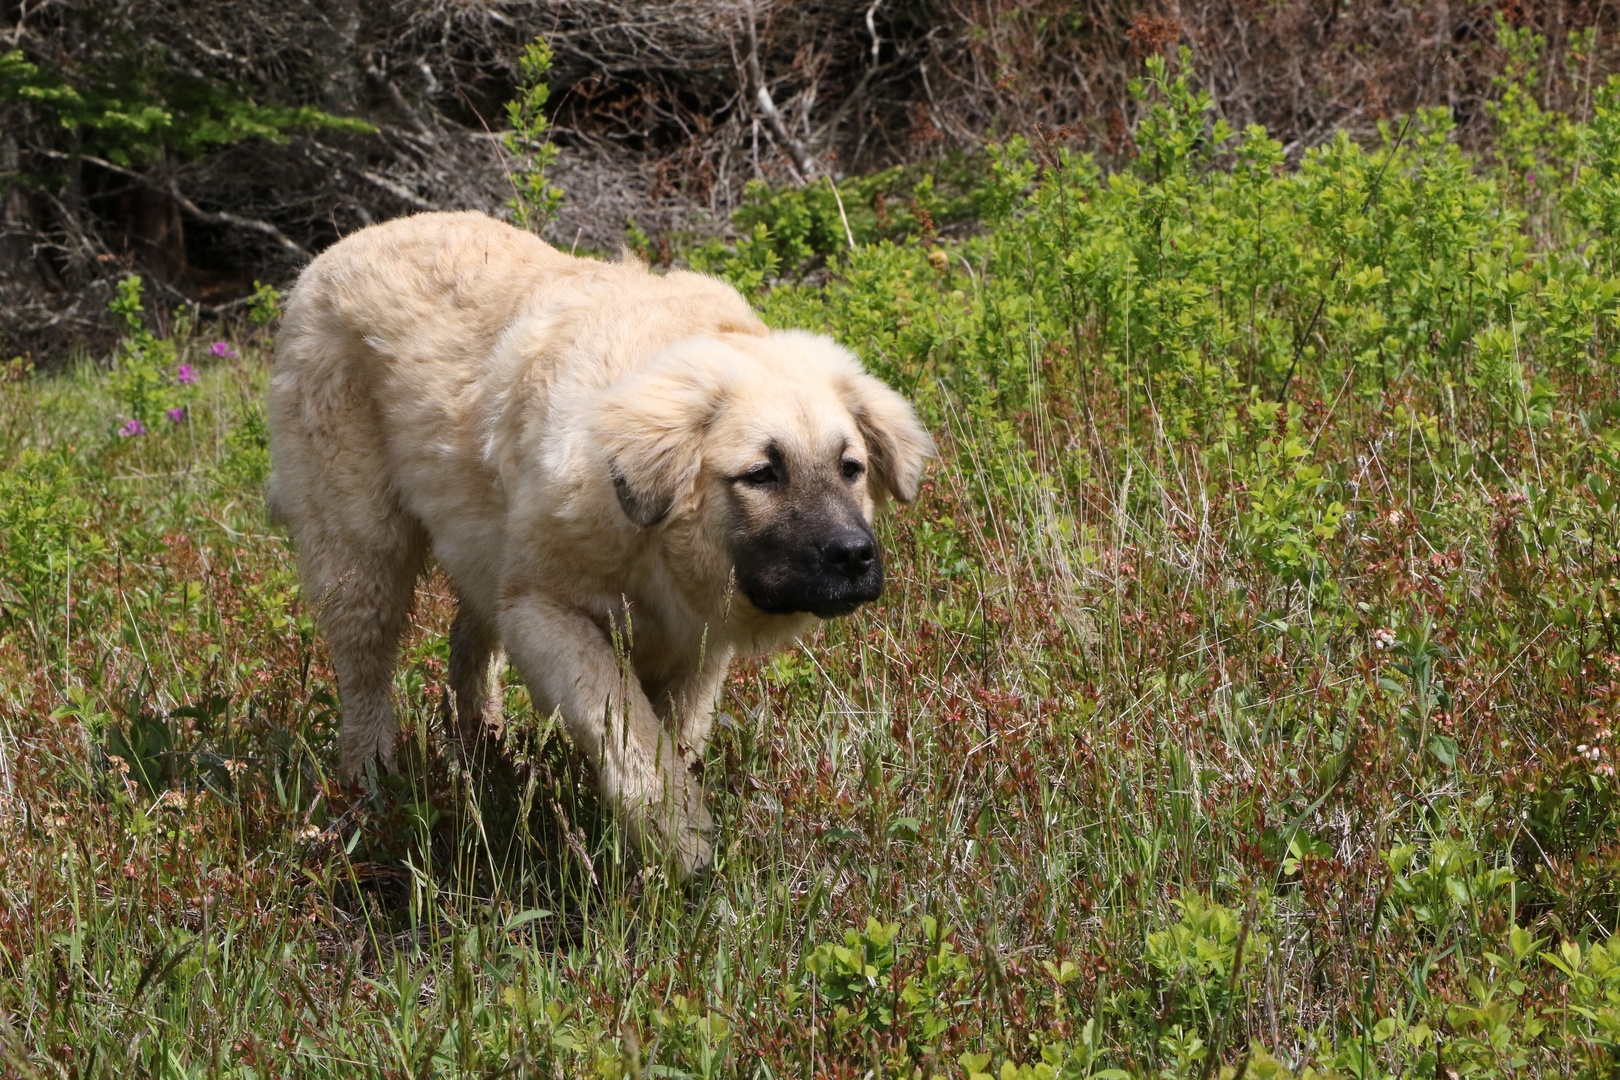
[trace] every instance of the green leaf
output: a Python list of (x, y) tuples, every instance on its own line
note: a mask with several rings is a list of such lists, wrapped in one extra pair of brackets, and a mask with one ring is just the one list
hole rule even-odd
[(516, 914), (507, 922), (506, 927), (507, 932), (511, 932), (517, 928), (530, 922), (551, 917), (553, 912), (545, 909), (529, 909)]
[(914, 840), (919, 837), (921, 824), (918, 818), (912, 817), (900, 817), (891, 822), (887, 830), (887, 835), (892, 838)]
[(1430, 738), (1427, 749), (1429, 753), (1449, 769), (1454, 768), (1458, 747), (1457, 741), (1453, 737), (1436, 735)]

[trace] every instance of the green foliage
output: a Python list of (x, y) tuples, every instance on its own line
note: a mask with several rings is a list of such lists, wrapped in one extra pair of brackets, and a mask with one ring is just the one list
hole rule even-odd
[(1612, 77), (1594, 92), (1592, 122), (1577, 129), (1584, 166), (1565, 196), (1565, 202), (1575, 220), (1594, 233), (1596, 263), (1611, 275), (1620, 269), (1620, 75)]
[(552, 53), (545, 41), (537, 38), (527, 45), (519, 62), (519, 79), (515, 96), (506, 105), (508, 128), (501, 139), (513, 161), (511, 176), (515, 196), (508, 202), (516, 225), (539, 233), (556, 216), (562, 204), (563, 192), (547, 178), (547, 170), (560, 151), (549, 140), (549, 121), (542, 109), (550, 96), (546, 77), (552, 64)]
[(813, 994), (831, 1014), (826, 1022), (830, 1039), (859, 1043), (875, 1035), (896, 1033), (909, 1058), (918, 1060), (938, 1050), (939, 1038), (951, 1022), (952, 1011), (968, 980), (969, 964), (932, 917), (922, 918), (921, 942), (915, 945), (900, 938), (899, 924), (885, 924), (869, 916), (864, 930), (846, 930), (843, 944), (826, 943), (819, 945), (804, 958), (804, 969), (812, 984), (792, 996), (803, 1005), (815, 1004), (806, 997)]
[(725, 277), (745, 292), (756, 292), (784, 275), (796, 277), (852, 250), (865, 249), (885, 241), (898, 242), (909, 238), (932, 246), (940, 228), (966, 223), (986, 212), (996, 195), (981, 189), (980, 160), (952, 156), (927, 171), (917, 168), (893, 168), (870, 176), (821, 181), (801, 187), (772, 188), (761, 181), (749, 181), (742, 205), (731, 218), (740, 238), (729, 247), (716, 238), (684, 253), (692, 267)]
[[(1545, 37), (1530, 27), (1514, 28), (1501, 12), (1496, 15), (1496, 40), (1508, 58), (1501, 73), (1492, 80), (1499, 96), (1485, 105), (1493, 123), (1493, 153), (1499, 172), (1499, 181), (1513, 190), (1529, 211), (1546, 211), (1550, 195), (1563, 189), (1578, 164), (1581, 147), (1581, 126), (1564, 116), (1543, 110), (1533, 89), (1541, 83), (1543, 59), (1547, 54)], [(1589, 56), (1595, 44), (1595, 28), (1587, 28), (1570, 36), (1565, 63), (1572, 83), (1582, 80), (1580, 57)]]
[(25, 629), (39, 657), (48, 657), (48, 644), (60, 641), (58, 630), (66, 631), (68, 593), (76, 561), (81, 575), (105, 550), (104, 538), (86, 528), (90, 508), (78, 490), (79, 479), (70, 451), (29, 448), (0, 472), (0, 590), (0, 602), (12, 617), (6, 630)]
[(1268, 939), (1265, 935), (1245, 931), (1242, 913), (1211, 902), (1195, 893), (1185, 893), (1173, 903), (1181, 916), (1164, 930), (1147, 934), (1145, 959), (1164, 986), (1173, 988), (1174, 1014), (1167, 1019), (1172, 1023), (1199, 1027), (1207, 1038), (1214, 1034), (1220, 1018), (1237, 1005), (1247, 993), (1246, 976), (1262, 967)]
[[(1226, 438), (1213, 447), (1210, 457), (1246, 479), (1244, 505), (1234, 517), (1235, 535), (1266, 568), (1284, 580), (1296, 580), (1321, 590), (1331, 590), (1324, 548), (1337, 534), (1347, 507), (1334, 496), (1336, 487), (1323, 465), (1310, 462), (1311, 448), (1305, 443), (1300, 424), (1281, 403), (1252, 399), (1247, 408), (1247, 424), (1238, 422), (1237, 410), (1230, 410), (1222, 431)], [(1256, 429), (1276, 433), (1251, 442), (1245, 436)], [(1323, 592), (1319, 599), (1331, 601), (1331, 592)], [(1253, 446), (1250, 452), (1242, 448), (1246, 442)]]
[(1131, 95), (1149, 106), (1134, 135), (1140, 160), (1154, 179), (1161, 183), (1170, 178), (1183, 176), (1207, 162), (1231, 136), (1229, 126), (1221, 118), (1208, 123), (1205, 115), (1213, 111), (1213, 102), (1209, 94), (1192, 86), (1192, 52), (1184, 46), (1180, 49), (1177, 75), (1171, 79), (1164, 55), (1151, 55), (1146, 60), (1147, 77), (1131, 82)]
[[(1620, 935), (1611, 935), (1608, 940), (1583, 946), (1580, 942), (1564, 940), (1556, 952), (1542, 952), (1541, 957), (1566, 977), (1571, 1011), (1581, 1019), (1573, 1029), (1560, 1033), (1561, 1042), (1574, 1053), (1583, 1071), (1599, 1075), (1620, 1065)], [(1515, 942), (1515, 957), (1520, 950)]]
[[(1156, 58), (1139, 90), (1148, 105), (1134, 168), (1105, 176), (1092, 159), (1059, 145), (1007, 144), (996, 152), (973, 204), (1002, 226), (947, 246), (940, 260), (925, 259), (913, 225), (874, 238), (858, 189), (845, 187), (856, 243), (827, 292), (777, 290), (765, 303), (778, 320), (831, 327), (877, 358), (925, 367), (954, 392), (970, 394), (988, 377), (1005, 407), (1025, 407), (1034, 388), (1028, 375), (1062, 359), (1081, 395), (1113, 390), (1148, 401), (1174, 438), (1196, 434), (1213, 446), (1242, 451), (1230, 465), (1266, 472), (1286, 486), (1267, 456), (1222, 440), (1222, 431), (1254, 401), (1273, 401), (1301, 373), (1326, 396), (1379, 394), (1393, 381), (1416, 378), (1440, 393), (1424, 411), (1439, 416), (1465, 385), (1505, 430), (1547, 416), (1551, 378), (1592, 370), (1614, 337), (1614, 284), (1596, 263), (1572, 255), (1588, 237), (1562, 237), (1558, 255), (1534, 248), (1511, 190), (1475, 170), (1449, 138), (1450, 121), (1437, 112), (1385, 129), (1385, 144), (1368, 150), (1341, 136), (1306, 155), (1297, 170), (1283, 169), (1281, 148), (1258, 127), (1236, 135), (1208, 119), (1209, 101), (1190, 85), (1187, 64), (1173, 78)], [(755, 289), (846, 247), (827, 184), (756, 196), (737, 217), (745, 237), (732, 252), (696, 252), (693, 263)], [(1590, 130), (1558, 121), (1593, 149), (1561, 231), (1583, 219), (1604, 230), (1606, 129), (1613, 111), (1603, 91)], [(1344, 499), (1327, 468), (1307, 491), (1277, 492), (1282, 500), (1321, 499), (1321, 510), (1287, 528), (1298, 536), (1332, 526), (1329, 506)], [(1286, 541), (1270, 544), (1271, 557), (1302, 567), (1313, 557)], [(1523, 138), (1544, 146), (1550, 128), (1532, 124)], [(1024, 354), (1005, 360), (1009, 340)]]
[(261, 282), (255, 281), (249, 309), (249, 318), (257, 327), (266, 328), (281, 316), (283, 295), (275, 286)]
[(180, 345), (189, 335), (189, 325), (180, 318), (174, 335), (161, 338), (147, 329), (143, 316), (142, 279), (134, 274), (121, 280), (109, 309), (124, 323), (127, 331), (114, 357), (110, 384), (119, 409), (112, 422), (117, 433), (132, 438), (184, 423), (195, 393), (196, 374), (193, 365), (180, 363)]
[(767, 282), (775, 278), (781, 266), (781, 257), (766, 223), (759, 222), (729, 250), (717, 240), (688, 253), (688, 260), (693, 269), (722, 277), (747, 294), (757, 293), (766, 287)]
[(1462, 843), (1441, 839), (1424, 848), (1411, 844), (1398, 845), (1385, 857), (1391, 871), (1391, 897), (1397, 915), (1404, 911), (1419, 923), (1443, 930), (1507, 898), (1507, 891), (1515, 879), (1511, 869), (1486, 867), (1479, 852)]
[(239, 422), (226, 433), (218, 468), (222, 475), (231, 483), (251, 488), (261, 488), (270, 474), (269, 443), (269, 430), (262, 402), (250, 399), (242, 402)]
[(194, 158), (213, 148), (250, 139), (285, 142), (290, 131), (320, 129), (368, 132), (374, 129), (361, 121), (338, 117), (310, 107), (288, 107), (256, 104), (238, 89), (224, 86), (200, 76), (167, 69), (158, 58), (137, 49), (119, 55), (116, 62), (55, 70), (39, 56), (31, 62), (20, 49), (0, 53), (0, 107), (13, 102), (30, 107), (40, 121), (81, 132), (84, 150), (125, 166), (152, 161), (167, 151)]

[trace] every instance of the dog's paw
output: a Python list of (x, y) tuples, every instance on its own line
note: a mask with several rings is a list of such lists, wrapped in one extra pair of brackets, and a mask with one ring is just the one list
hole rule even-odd
[(715, 830), (712, 818), (706, 807), (700, 802), (695, 813), (684, 823), (673, 847), (675, 868), (683, 881), (689, 881), (707, 874), (712, 867), (715, 841)]
[(394, 732), (375, 733), (364, 731), (353, 737), (346, 727), (341, 733), (339, 741), (340, 775), (344, 780), (366, 782), (369, 774), (372, 778), (395, 771), (396, 763)]
[(670, 870), (681, 882), (689, 882), (705, 874), (712, 866), (714, 850), (715, 829), (712, 817), (706, 806), (702, 785), (688, 775), (673, 776), (675, 791), (655, 819), (656, 844)]

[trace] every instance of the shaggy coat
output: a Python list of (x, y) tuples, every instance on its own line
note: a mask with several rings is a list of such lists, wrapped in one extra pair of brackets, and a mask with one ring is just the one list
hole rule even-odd
[(446, 571), (457, 596), (448, 674), (462, 726), (499, 720), (498, 670), (503, 649), (541, 710), (557, 710), (635, 839), (665, 854), (683, 877), (709, 864), (712, 829), (700, 785), (682, 759), (703, 752), (717, 695), (732, 657), (775, 647), (877, 595), (883, 574), (869, 523), (884, 498), (913, 499), (931, 443), (907, 404), (824, 336), (769, 330), (733, 288), (705, 276), (566, 256), (531, 235), (476, 213), (419, 215), (364, 229), (326, 251), (303, 272), (286, 309), (269, 397), (272, 459), (271, 506), (296, 539), (305, 589), (331, 651), (342, 701), (341, 768), (353, 776), (374, 757), (391, 764), (396, 728), (389, 688), (416, 581), (431, 553)]

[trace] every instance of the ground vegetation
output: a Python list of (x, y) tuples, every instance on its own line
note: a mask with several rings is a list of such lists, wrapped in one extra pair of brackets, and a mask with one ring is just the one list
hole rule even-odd
[(1150, 57), (1133, 89), (1132, 155), (1111, 170), (1052, 131), (1006, 140), (963, 166), (755, 190), (720, 238), (674, 254), (733, 281), (777, 324), (833, 333), (917, 402), (942, 451), (917, 505), (885, 526), (891, 578), (884, 600), (786, 652), (734, 670), (704, 773), (721, 836), (713, 879), (688, 892), (630, 861), (559, 730), (509, 679), (504, 740), (467, 749), (451, 736), (444, 689), (450, 598), (441, 580), (423, 585), (396, 688), (407, 731), (403, 770), (366, 787), (335, 782), (336, 690), (283, 538), (263, 519), (265, 351), (278, 300), (269, 288), (229, 335), (198, 326), (133, 276), (116, 290), (117, 349), (49, 376), (13, 364), (0, 397), (0, 1053), (15, 1075), (963, 1077), (1612, 1076), (1620, 1057), (1620, 849), (1613, 716), (1620, 690), (1616, 315), (1620, 289), (1620, 81), (1581, 86), (1574, 112), (1542, 106), (1546, 40), (1501, 18), (1493, 31), (1510, 56), (1489, 108), (1489, 145), (1469, 150), (1443, 107), (1385, 119), (1367, 146), (1340, 133), (1298, 158), (1262, 127), (1223, 124), (1188, 52)]

